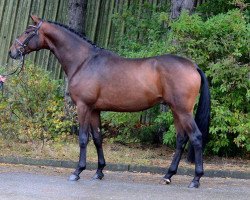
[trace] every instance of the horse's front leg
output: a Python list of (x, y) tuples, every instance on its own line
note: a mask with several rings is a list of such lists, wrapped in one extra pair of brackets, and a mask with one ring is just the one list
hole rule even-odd
[(79, 141), (80, 151), (79, 162), (75, 170), (69, 178), (70, 181), (76, 181), (80, 179), (80, 176), (79, 176), (82, 171), (86, 169), (86, 150), (89, 138), (89, 132), (90, 118), (91, 112), (89, 108), (85, 105), (84, 104), (78, 105), (77, 103), (77, 110), (78, 118), (80, 126), (79, 131)]
[(91, 115), (91, 123), (90, 121), (91, 127), (91, 131), (94, 143), (97, 151), (98, 159), (98, 168), (94, 176), (93, 175), (93, 179), (100, 179), (100, 180), (104, 177), (103, 170), (106, 165), (105, 161), (104, 156), (102, 145), (102, 138), (101, 131), (100, 126), (101, 128), (100, 112), (98, 111), (93, 111)]

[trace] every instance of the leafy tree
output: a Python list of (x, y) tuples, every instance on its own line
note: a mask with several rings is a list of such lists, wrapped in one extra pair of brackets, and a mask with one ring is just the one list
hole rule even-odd
[[(198, 6), (196, 11), (201, 13), (207, 18), (221, 13), (225, 13), (233, 9), (238, 8), (242, 11), (246, 9), (249, 5), (246, 0), (208, 0), (210, 1), (206, 1)], [(247, 11), (248, 13), (250, 12), (248, 11)]]

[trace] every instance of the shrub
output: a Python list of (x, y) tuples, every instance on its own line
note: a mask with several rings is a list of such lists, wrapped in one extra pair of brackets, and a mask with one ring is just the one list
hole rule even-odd
[(5, 84), (5, 97), (1, 98), (0, 103), (0, 135), (6, 138), (11, 138), (17, 139), (23, 142), (39, 139), (43, 141), (61, 139), (65, 139), (70, 132), (69, 128), (73, 123), (71, 119), (66, 119), (64, 113), (64, 104), (62, 88), (62, 81), (52, 79), (49, 73), (31, 64), (27, 64), (23, 72), (18, 76), (13, 76), (9, 78)]
[[(250, 89), (249, 74), (250, 30), (250, 26), (243, 12), (239, 10), (230, 10), (229, 12), (213, 16), (205, 20), (197, 14), (189, 15), (184, 11), (178, 20), (171, 22), (166, 18), (161, 18), (167, 13), (155, 12), (153, 16), (142, 22), (148, 21), (149, 26), (143, 25), (150, 29), (142, 39), (134, 38), (129, 38), (130, 33), (125, 32), (121, 41), (121, 47), (117, 48), (118, 52), (123, 55), (129, 57), (144, 57), (169, 53), (178, 54), (193, 60), (203, 69), (209, 79), (212, 99), (211, 135), (207, 150), (208, 152), (220, 155), (238, 155), (250, 150), (249, 121), (249, 99)], [(164, 134), (164, 143), (173, 146), (175, 138), (173, 122), (160, 115), (155, 117), (155, 123), (167, 123), (166, 128), (168, 134)], [(127, 23), (126, 18), (122, 18), (128, 30), (133, 29), (132, 23)], [(140, 20), (136, 20), (137, 26), (140, 26)], [(155, 23), (155, 26), (150, 26), (151, 23)]]
[(210, 18), (204, 22), (198, 15), (189, 16), (187, 13), (183, 13), (178, 21), (171, 23), (172, 31), (169, 37), (169, 41), (175, 41), (172, 45), (172, 52), (186, 56), (194, 60), (204, 70), (210, 81), (211, 88), (212, 107), (211, 126), (210, 130), (211, 134), (211, 140), (207, 148), (214, 153), (221, 155), (233, 155), (241, 153), (245, 151), (249, 151), (250, 140), (249, 131), (249, 88), (250, 84), (249, 79), (249, 40), (250, 28), (245, 19), (243, 14), (238, 10), (232, 10), (225, 14), (220, 14)]
[(155, 139), (155, 134), (156, 134), (159, 127), (154, 124), (149, 123), (147, 124), (142, 124), (140, 121), (140, 117), (141, 119), (142, 112), (132, 113), (122, 113), (108, 112), (104, 112), (102, 115), (102, 122), (104, 126), (105, 131), (104, 133), (105, 137), (110, 137), (112, 142), (117, 142), (125, 144), (134, 143), (153, 143)]

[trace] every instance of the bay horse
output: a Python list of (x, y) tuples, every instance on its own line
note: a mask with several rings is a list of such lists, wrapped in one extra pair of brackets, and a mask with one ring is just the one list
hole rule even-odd
[[(86, 150), (90, 133), (92, 134), (94, 143), (98, 154), (98, 167), (93, 179), (101, 179), (104, 177), (103, 170), (105, 166), (105, 161), (102, 147), (100, 111), (133, 112), (145, 110), (159, 103), (165, 104), (169, 106), (173, 114), (177, 137), (176, 150), (171, 164), (166, 174), (162, 180), (163, 185), (171, 182), (171, 178), (177, 171), (178, 165), (187, 142), (190, 141), (192, 151), (190, 151), (189, 158), (195, 162), (195, 175), (189, 186), (191, 188), (198, 188), (200, 184), (199, 181), (203, 174), (203, 148), (207, 141), (210, 113), (210, 95), (208, 82), (204, 73), (198, 66), (188, 59), (178, 56), (169, 54), (147, 58), (124, 58), (108, 50), (100, 48), (95, 45), (85, 37), (82, 37), (72, 29), (66, 26), (55, 22), (45, 21), (33, 14), (31, 17), (34, 23), (27, 28), (15, 41), (10, 48), (9, 53), (10, 57), (14, 59), (18, 59), (28, 53), (42, 49), (48, 49), (56, 56), (68, 78), (69, 90), (72, 100), (76, 104), (79, 123), (79, 141), (80, 151), (79, 162), (75, 170), (68, 179), (71, 181), (77, 181), (81, 172), (86, 168)], [(193, 118), (193, 113), (195, 102), (200, 90), (201, 92), (195, 118)]]

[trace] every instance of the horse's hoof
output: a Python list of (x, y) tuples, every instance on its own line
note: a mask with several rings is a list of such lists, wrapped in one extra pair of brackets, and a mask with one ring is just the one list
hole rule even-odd
[(79, 175), (71, 174), (68, 180), (71, 181), (76, 181), (80, 179)]
[(105, 175), (101, 172), (97, 173), (95, 173), (95, 174), (92, 178), (92, 179), (97, 180), (102, 180), (104, 176)]
[(171, 183), (171, 179), (169, 178), (162, 178), (160, 182), (160, 184), (166, 185)]
[(199, 188), (200, 184), (198, 181), (192, 181), (188, 187), (189, 188)]

